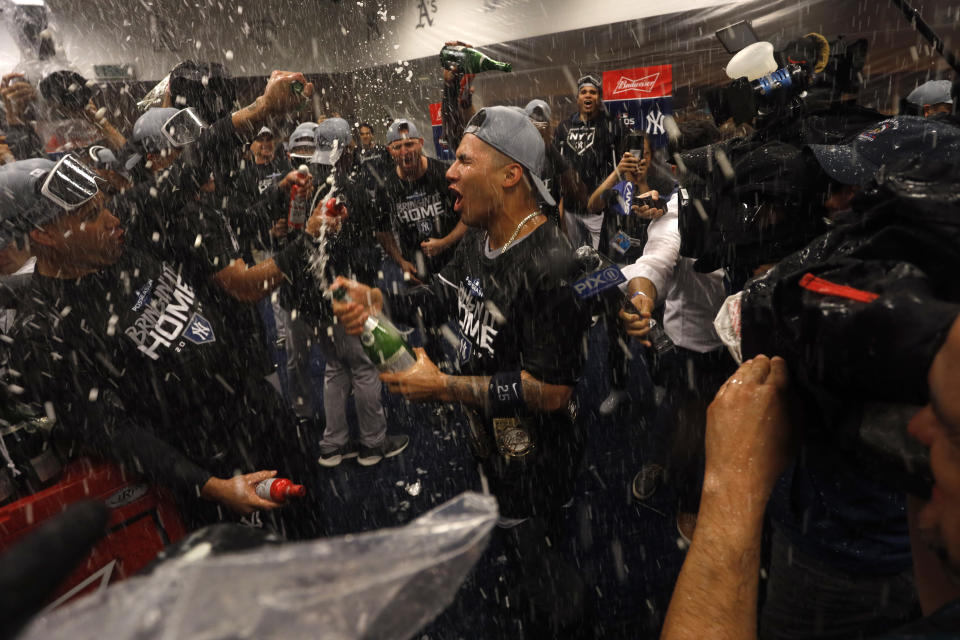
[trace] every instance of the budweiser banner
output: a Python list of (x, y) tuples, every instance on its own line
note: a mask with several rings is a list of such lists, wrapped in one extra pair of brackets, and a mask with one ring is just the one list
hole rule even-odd
[(443, 138), (441, 110), (442, 103), (438, 102), (429, 105), (432, 132), (436, 155), (438, 159), (452, 162), (455, 157), (455, 152), (450, 149)]
[(609, 113), (619, 116), (629, 130), (642, 130), (650, 136), (652, 144), (656, 147), (666, 146), (667, 140), (663, 118), (673, 113), (672, 94), (672, 65), (660, 65), (604, 72), (602, 81), (604, 102)]

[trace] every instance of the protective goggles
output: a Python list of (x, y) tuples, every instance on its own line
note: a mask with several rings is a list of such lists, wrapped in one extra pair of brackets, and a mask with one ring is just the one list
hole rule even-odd
[(80, 207), (88, 202), (98, 194), (99, 188), (96, 174), (71, 155), (66, 155), (59, 160), (50, 171), (41, 186), (40, 193), (45, 197), (64, 209), (69, 211)]
[(577, 82), (578, 90), (585, 85), (591, 85), (598, 89), (598, 90), (602, 90), (602, 81), (595, 76), (587, 74), (589, 75), (582, 76)]
[(203, 120), (191, 106), (180, 110), (168, 119), (164, 124), (162, 130), (164, 137), (176, 148), (182, 147), (197, 141), (206, 125)]

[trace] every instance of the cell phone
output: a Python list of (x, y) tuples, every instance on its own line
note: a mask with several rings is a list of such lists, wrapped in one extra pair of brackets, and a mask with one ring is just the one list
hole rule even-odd
[(626, 137), (624, 144), (624, 148), (632, 155), (639, 160), (643, 158), (644, 152), (644, 138), (642, 134), (635, 132), (630, 132)]
[(716, 36), (729, 54), (735, 54), (746, 47), (759, 41), (758, 37), (749, 21), (743, 20), (716, 31)]
[(642, 197), (638, 195), (633, 197), (633, 204), (639, 207), (642, 206), (646, 206), (664, 211), (665, 211), (667, 207), (666, 200), (662, 198), (654, 199), (652, 196)]

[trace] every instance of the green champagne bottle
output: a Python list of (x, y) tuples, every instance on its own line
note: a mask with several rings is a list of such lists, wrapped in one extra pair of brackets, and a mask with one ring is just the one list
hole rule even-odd
[[(387, 318), (370, 316), (365, 321), (360, 339), (364, 351), (378, 369), (383, 372), (399, 372), (407, 369), (415, 364), (417, 359), (416, 355), (397, 330)], [(347, 290), (341, 287), (332, 292), (333, 297), (338, 300), (344, 300), (347, 296)]]
[(465, 46), (443, 46), (440, 56), (442, 66), (447, 69), (456, 69), (466, 74), (474, 74), (486, 71), (493, 71), (512, 72), (512, 64), (493, 60), (479, 51)]

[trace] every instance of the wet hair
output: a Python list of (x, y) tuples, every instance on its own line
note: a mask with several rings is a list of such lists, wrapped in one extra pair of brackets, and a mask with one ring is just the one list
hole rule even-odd
[(375, 130), (374, 127), (370, 124), (366, 122), (361, 122), (357, 127), (357, 129), (358, 135), (362, 129), (366, 128), (370, 130), (371, 134), (375, 134)]

